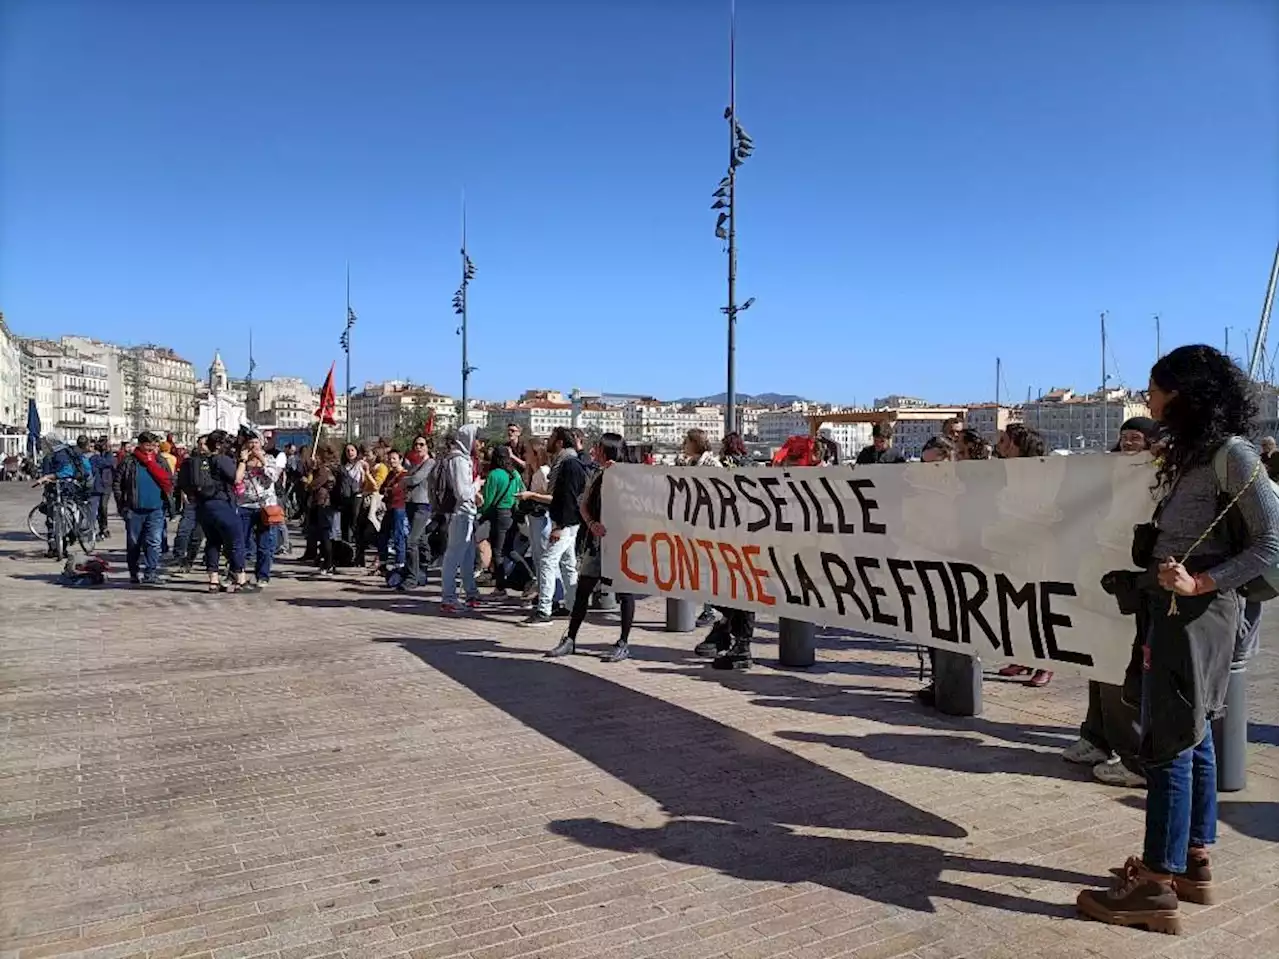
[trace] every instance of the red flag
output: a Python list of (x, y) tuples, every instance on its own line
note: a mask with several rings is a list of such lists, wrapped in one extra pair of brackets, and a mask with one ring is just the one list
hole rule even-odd
[(428, 437), (432, 436), (434, 429), (434, 421), (435, 417), (434, 410), (431, 410), (424, 424), (422, 434), (423, 436)]
[(335, 364), (331, 364), (331, 368), (325, 380), (321, 391), (319, 407), (314, 414), (323, 424), (332, 426), (336, 424), (336, 396), (334, 386), (334, 368)]

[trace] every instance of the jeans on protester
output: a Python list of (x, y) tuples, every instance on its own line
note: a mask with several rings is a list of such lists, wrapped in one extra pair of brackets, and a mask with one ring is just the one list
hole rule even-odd
[(379, 558), (384, 565), (392, 565), (396, 568), (404, 567), (406, 560), (406, 548), (409, 532), (406, 508), (388, 508), (384, 514), (379, 534)]
[(1156, 872), (1178, 874), (1187, 871), (1187, 849), (1207, 847), (1215, 842), (1217, 821), (1217, 765), (1211, 726), (1207, 724), (1203, 737), (1197, 745), (1185, 750), (1168, 762), (1144, 764), (1147, 783), (1146, 817), (1143, 857), (1146, 866)]
[(406, 535), (405, 562), (407, 566), (407, 580), (410, 585), (415, 585), (424, 579), (423, 569), (424, 563), (429, 563), (431, 558), (428, 543), (428, 536), (431, 525), (432, 511), (426, 503), (407, 503), (405, 513), (407, 531)]
[(508, 509), (497, 509), (490, 515), (488, 540), (493, 564), (494, 585), (496, 589), (506, 589), (508, 556), (515, 537), (515, 529), (512, 511)]
[(550, 540), (548, 526), (548, 541), (538, 563), (538, 590), (537, 613), (547, 616), (551, 615), (557, 572), (564, 588), (564, 603), (572, 608), (574, 601), (578, 575), (576, 544), (579, 525), (562, 528), (558, 539)]
[(457, 579), (460, 571), (466, 596), (470, 600), (478, 596), (475, 573), (475, 553), (474, 530), (476, 518), (473, 514), (458, 512), (450, 515), (448, 529), (448, 541), (441, 570), (442, 582), (442, 603), (453, 604), (457, 602)]
[(224, 499), (214, 499), (201, 504), (197, 507), (197, 518), (204, 532), (205, 538), (204, 559), (207, 572), (217, 572), (219, 568), (219, 556), (226, 556), (232, 575), (238, 575), (244, 571), (244, 545), (241, 525), (235, 507)]
[(104, 511), (106, 500), (105, 494), (93, 493), (89, 496), (85, 517), (85, 525), (96, 528), (100, 536), (107, 529), (104, 518)]
[(238, 511), (246, 568), (253, 566), (257, 582), (269, 582), (274, 558), (275, 544), (275, 527), (261, 524), (260, 509), (241, 507)]
[(163, 509), (128, 510), (125, 515), (127, 564), (131, 580), (138, 580), (141, 563), (145, 579), (152, 580), (157, 576), (160, 558), (161, 535), (164, 519)]
[(335, 526), (338, 522), (336, 509), (331, 505), (312, 506), (312, 522), (318, 548), (318, 564), (322, 570), (330, 570), (335, 569), (332, 543), (335, 536)]
[[(530, 558), (535, 589), (539, 587), (541, 560), (549, 545), (550, 518), (546, 513), (530, 515), (528, 519), (528, 536), (530, 544)], [(563, 602), (563, 585), (559, 577), (557, 568), (553, 593), (553, 602)]]
[(184, 502), (174, 541), (174, 558), (181, 566), (192, 566), (199, 554), (204, 536), (203, 531), (197, 517), (197, 506), (189, 499)]

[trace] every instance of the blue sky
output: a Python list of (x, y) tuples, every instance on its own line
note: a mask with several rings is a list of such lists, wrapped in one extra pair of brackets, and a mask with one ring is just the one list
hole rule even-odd
[[(449, 302), (457, 283), (459, 198), (465, 184), (476, 281), (471, 296), (473, 395), (500, 398), (534, 386), (691, 396), (724, 389), (724, 258), (709, 197), (724, 169), (727, 4), (719, 2), (285, 2), (5, 0), (0, 6), (0, 307), (18, 332), (168, 342), (203, 369), (217, 346), (241, 376), (252, 326), (259, 371), (322, 377), (339, 352), (348, 259), (357, 314), (353, 380), (409, 377), (457, 393), (460, 361)], [(1027, 2), (740, 0), (739, 115), (758, 147), (740, 175), (739, 292), (758, 301), (739, 323), (739, 390), (792, 392), (848, 403), (895, 391), (949, 401), (992, 399), (998, 354), (1009, 395), (1058, 384), (1094, 388), (1099, 380), (1098, 311), (1109, 309), (1114, 358), (1124, 383), (1142, 385), (1155, 350), (1152, 313), (1163, 314), (1164, 344), (1222, 340), (1229, 325), (1235, 353), (1254, 330), (1277, 233), (1276, 4), (1262, 0)]]

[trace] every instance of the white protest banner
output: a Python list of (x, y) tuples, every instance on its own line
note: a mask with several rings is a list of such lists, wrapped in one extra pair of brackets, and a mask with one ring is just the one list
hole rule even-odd
[(688, 599), (853, 629), (898, 640), (977, 655), (987, 664), (1011, 663), (1072, 672), (1115, 684), (1121, 681), (1134, 638), (1134, 618), (1120, 615), (1114, 598), (1102, 591), (1099, 579), (1110, 570), (1129, 569), (1133, 526), (1151, 518), (1153, 473), (1149, 456), (1081, 455), (1027, 459), (858, 467), (723, 470), (615, 464), (606, 472), (602, 491), (603, 571), (618, 591)]

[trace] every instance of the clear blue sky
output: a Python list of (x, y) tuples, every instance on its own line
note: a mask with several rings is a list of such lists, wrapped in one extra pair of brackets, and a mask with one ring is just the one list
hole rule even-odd
[[(457, 393), (459, 358), (449, 302), (458, 279), (459, 196), (465, 184), (477, 280), (472, 290), (473, 396), (503, 398), (528, 387), (591, 387), (668, 396), (712, 393), (724, 388), (724, 258), (709, 203), (725, 164), (726, 2), (284, 2), (2, 0), (1, 5), (0, 306), (18, 332), (168, 342), (203, 369), (220, 346), (234, 375), (243, 375), (251, 326), (261, 375), (278, 371), (320, 380), (339, 352), (347, 259), (357, 314), (354, 380), (408, 377)], [(1269, 0), (783, 2), (744, 0), (739, 5), (739, 113), (758, 150), (740, 173), (740, 292), (758, 302), (741, 320), (738, 389), (783, 391), (850, 403), (894, 391), (953, 401), (991, 399), (999, 354), (1010, 393), (1065, 383), (1092, 389), (1099, 378), (1098, 311), (1107, 309), (1123, 381), (1141, 386), (1154, 353), (1153, 312), (1163, 313), (1164, 342), (1221, 341), (1229, 325), (1235, 353), (1255, 326), (1277, 233), (1277, 5)]]

